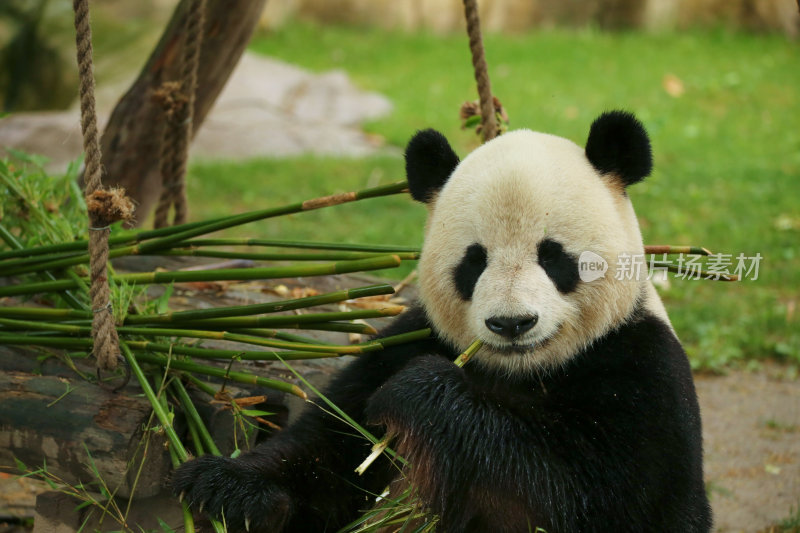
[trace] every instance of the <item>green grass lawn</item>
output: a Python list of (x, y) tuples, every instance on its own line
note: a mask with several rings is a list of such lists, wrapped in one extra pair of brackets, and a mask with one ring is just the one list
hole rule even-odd
[[(662, 292), (675, 326), (697, 367), (719, 369), (732, 362), (777, 358), (800, 364), (800, 335), (795, 307), (800, 299), (800, 119), (798, 45), (782, 38), (713, 31), (658, 35), (561, 30), (514, 36), (488, 35), (485, 40), (493, 88), (509, 112), (512, 127), (543, 130), (584, 143), (592, 119), (604, 110), (622, 108), (636, 112), (651, 133), (655, 154), (655, 171), (651, 178), (630, 190), (647, 244), (696, 244), (727, 254), (763, 255), (758, 280), (730, 283), (673, 280), (670, 288)], [(314, 70), (345, 69), (360, 87), (381, 92), (393, 100), (395, 112), (366, 126), (369, 132), (382, 136), (389, 146), (402, 147), (415, 130), (431, 126), (445, 133), (462, 157), (479, 143), (475, 134), (460, 130), (458, 111), (461, 102), (477, 98), (465, 36), (396, 33), (364, 28), (321, 27), (297, 22), (279, 31), (257, 35), (251, 49)], [(193, 165), (189, 182), (193, 219), (255, 209), (404, 179), (401, 157), (384, 155), (360, 159), (311, 157)], [(405, 197), (391, 197), (260, 223), (245, 230), (248, 236), (379, 243), (420, 244), (426, 210)], [(672, 97), (663, 86), (667, 76), (681, 81), (683, 94)]]

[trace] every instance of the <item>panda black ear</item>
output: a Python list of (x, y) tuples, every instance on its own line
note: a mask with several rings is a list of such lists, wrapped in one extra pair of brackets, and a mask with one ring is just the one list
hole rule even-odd
[(593, 166), (602, 174), (614, 174), (620, 179), (625, 187), (638, 182), (650, 174), (652, 170), (652, 152), (649, 138), (643, 125), (630, 113), (622, 111), (612, 111), (601, 114), (592, 124), (585, 149), (586, 156)]
[(418, 131), (409, 142), (405, 154), (407, 179), (411, 196), (416, 200), (425, 203), (429, 202), (442, 187), (458, 164), (459, 159), (452, 149), (447, 140), (441, 133), (432, 129)]

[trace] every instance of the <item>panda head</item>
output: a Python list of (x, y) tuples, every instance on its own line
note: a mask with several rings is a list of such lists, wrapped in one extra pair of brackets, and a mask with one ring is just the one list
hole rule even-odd
[[(427, 205), (429, 212), (419, 270), (421, 303), (438, 335), (460, 352), (478, 337), (485, 343), (474, 359), (487, 366), (511, 372), (543, 370), (561, 364), (608, 331), (624, 322), (632, 313), (637, 302), (648, 294), (645, 281), (615, 279), (619, 258), (644, 253), (635, 213), (624, 189), (649, 175), (652, 165), (650, 143), (644, 128), (632, 115), (622, 112), (604, 113), (592, 124), (585, 149), (566, 139), (526, 130), (508, 132), (480, 147), (460, 162), (444, 137), (434, 130), (421, 131), (412, 138), (406, 150), (406, 168), (411, 196)], [(607, 261), (608, 269), (603, 277), (590, 281), (581, 281), (578, 259), (583, 252), (591, 252)]]

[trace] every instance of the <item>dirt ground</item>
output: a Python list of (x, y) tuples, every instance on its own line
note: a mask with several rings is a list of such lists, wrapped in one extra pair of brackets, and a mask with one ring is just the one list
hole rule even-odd
[(759, 372), (734, 371), (725, 376), (696, 376), (696, 385), (701, 405), (704, 427), (705, 473), (715, 517), (715, 530), (728, 533), (739, 532), (760, 532), (800, 513), (800, 383), (796, 375), (782, 367), (767, 365)]

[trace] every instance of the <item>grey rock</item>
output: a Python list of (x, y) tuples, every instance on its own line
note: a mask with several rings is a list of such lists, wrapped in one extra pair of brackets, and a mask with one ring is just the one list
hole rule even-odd
[[(289, 156), (310, 153), (329, 155), (362, 156), (375, 152), (383, 144), (378, 137), (365, 134), (359, 127), (363, 121), (376, 119), (391, 112), (393, 106), (385, 96), (357, 89), (342, 70), (316, 74), (278, 60), (245, 53), (195, 138), (190, 156), (205, 159), (234, 159)], [(80, 155), (82, 146), (78, 108), (62, 112), (18, 113), (0, 120), (0, 156), (5, 155), (5, 146), (50, 158), (49, 168), (54, 171), (65, 169), (67, 163)], [(99, 126), (103, 127), (111, 110), (110, 107), (99, 111)], [(128, 83), (118, 86), (117, 94), (122, 94)]]

